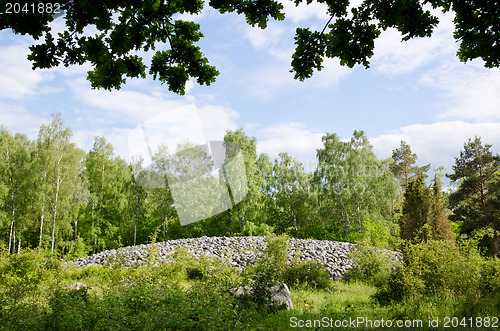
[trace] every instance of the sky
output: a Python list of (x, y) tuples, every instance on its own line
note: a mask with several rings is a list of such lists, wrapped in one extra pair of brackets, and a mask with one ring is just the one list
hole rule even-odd
[[(329, 18), (323, 5), (316, 3), (296, 7), (291, 1), (283, 0), (286, 19), (280, 22), (271, 21), (265, 30), (248, 26), (243, 17), (236, 14), (221, 14), (207, 7), (199, 16), (183, 16), (200, 24), (204, 36), (199, 44), (203, 52), (221, 74), (210, 87), (188, 82), (186, 95), (180, 96), (168, 91), (167, 87), (151, 79), (131, 79), (118, 91), (92, 90), (86, 76), (89, 66), (50, 69), (33, 71), (26, 57), (33, 40), (29, 37), (16, 35), (10, 30), (0, 31), (0, 122), (13, 133), (20, 132), (35, 140), (41, 125), (50, 123), (53, 113), (60, 112), (65, 123), (73, 132), (72, 141), (86, 151), (92, 148), (95, 136), (104, 136), (114, 145), (115, 153), (128, 161), (131, 154), (147, 151), (146, 145), (156, 146), (165, 142), (173, 152), (177, 143), (188, 140), (199, 144), (222, 139), (226, 130), (244, 129), (247, 135), (257, 138), (257, 153), (268, 153), (273, 159), (281, 152), (287, 152), (304, 165), (306, 171), (313, 171), (316, 164), (316, 150), (322, 147), (321, 137), (326, 133), (335, 133), (343, 139), (349, 139), (355, 130), (364, 130), (377, 156), (385, 160), (404, 139), (418, 156), (417, 165), (431, 164), (431, 170), (443, 165), (448, 174), (468, 138), (481, 137), (484, 143), (490, 143), (494, 153), (500, 153), (500, 69), (484, 69), (482, 59), (461, 63), (456, 56), (458, 45), (453, 38), (453, 14), (433, 11), (441, 20), (432, 37), (401, 42), (401, 34), (392, 28), (383, 32), (376, 42), (370, 68), (356, 66), (352, 69), (340, 66), (339, 61), (327, 59), (323, 70), (304, 82), (294, 80), (290, 64), (294, 46), (294, 34), (297, 27), (322, 28)], [(65, 25), (61, 17), (52, 24), (55, 31), (60, 31)], [(140, 53), (149, 64), (152, 54)], [(138, 129), (147, 133), (137, 136)]]

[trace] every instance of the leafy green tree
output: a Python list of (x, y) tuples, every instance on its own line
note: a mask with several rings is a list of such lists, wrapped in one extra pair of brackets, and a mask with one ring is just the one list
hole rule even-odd
[(179, 221), (186, 226), (186, 230), (190, 229), (192, 233), (201, 231), (202, 226), (198, 221), (204, 220), (225, 210), (231, 207), (231, 203), (225, 183), (221, 183), (220, 179), (215, 175), (218, 171), (215, 167), (215, 161), (213, 156), (209, 152), (208, 145), (196, 146), (189, 142), (183, 144), (179, 144), (176, 154), (172, 157), (171, 166), (171, 173), (168, 177), (168, 184), (173, 196)]
[(374, 221), (394, 222), (393, 207), (398, 198), (397, 193), (397, 183), (388, 168), (387, 163), (377, 159), (368, 140), (363, 131), (355, 131), (350, 141), (343, 141), (335, 134), (327, 134), (322, 138), (324, 147), (317, 150), (318, 166), (314, 174), (315, 182), (320, 191), (321, 211), (321, 217), (332, 220), (338, 226), (340, 230), (348, 233), (359, 232), (366, 218), (370, 218)]
[[(67, 66), (89, 62), (93, 68), (87, 76), (93, 88), (120, 88), (127, 78), (145, 78), (147, 73), (167, 85), (171, 91), (184, 94), (187, 80), (193, 77), (198, 83), (210, 85), (219, 73), (208, 61), (197, 44), (203, 36), (199, 25), (191, 21), (174, 18), (179, 14), (199, 14), (205, 6), (205, 1), (167, 1), (163, 0), (123, 1), (102, 0), (97, 3), (78, 0), (44, 1), (43, 10), (30, 10), (0, 14), (0, 30), (10, 28), (17, 34), (30, 34), (37, 42), (31, 48), (30, 58), (34, 68), (50, 68), (63, 64)], [(458, 57), (463, 61), (480, 57), (484, 60), (486, 67), (498, 67), (500, 63), (499, 40), (500, 10), (494, 1), (434, 0), (397, 0), (393, 1), (365, 0), (350, 9), (351, 0), (336, 1), (318, 0), (327, 5), (327, 14), (331, 16), (320, 32), (306, 28), (297, 28), (295, 38), (296, 47), (291, 64), (296, 79), (302, 80), (312, 76), (314, 70), (321, 70), (324, 58), (339, 58), (342, 65), (353, 66), (360, 63), (369, 68), (369, 60), (373, 54), (375, 40), (386, 28), (397, 28), (405, 41), (415, 37), (429, 37), (438, 23), (438, 18), (423, 7), (427, 4), (442, 10), (455, 12), (455, 38), (460, 42)], [(208, 5), (221, 13), (235, 12), (244, 15), (248, 24), (265, 29), (269, 19), (281, 20), (285, 17), (282, 4), (275, 0), (238, 0), (232, 1), (210, 0)], [(57, 16), (64, 14), (66, 30), (56, 36), (48, 24)], [(154, 51), (148, 71), (143, 59), (136, 51)], [(40, 3), (33, 0), (15, 1), (22, 8), (39, 8)], [(5, 13), (14, 2), (3, 1), (1, 10)], [(98, 31), (90, 36), (84, 33), (90, 25)], [(157, 50), (158, 44), (168, 43), (168, 50)], [(305, 3), (310, 4), (309, 0), (294, 0), (295, 4)], [(60, 8), (64, 13), (55, 13)]]
[(51, 234), (51, 251), (53, 255), (56, 246), (56, 233), (60, 232), (57, 226), (58, 224), (63, 232), (68, 233), (72, 231), (72, 229), (68, 215), (72, 208), (70, 203), (73, 196), (78, 189), (79, 173), (84, 152), (77, 148), (75, 144), (70, 142), (72, 131), (68, 128), (63, 128), (63, 121), (59, 112), (53, 115), (53, 120), (48, 126), (42, 125), (39, 132), (37, 143), (37, 155), (40, 167), (47, 170), (42, 174), (46, 184), (42, 188), (43, 192), (40, 192), (45, 198), (46, 207), (42, 208), (42, 215), (40, 229), (40, 237), (43, 232), (43, 209), (49, 209), (52, 223)]
[[(241, 232), (244, 226), (246, 221), (250, 221), (256, 224), (261, 224), (259, 220), (264, 196), (261, 190), (264, 185), (264, 179), (257, 166), (256, 137), (248, 137), (243, 129), (239, 129), (235, 131), (228, 130), (224, 138), (224, 141), (234, 143), (240, 149), (243, 156), (248, 188), (247, 195), (233, 208), (229, 212), (231, 222), (236, 217), (238, 229), (236, 232)], [(230, 233), (234, 233), (232, 229)]]
[(411, 151), (410, 147), (405, 141), (401, 141), (400, 147), (392, 151), (392, 157), (393, 163), (390, 164), (389, 167), (394, 176), (400, 181), (402, 189), (406, 189), (408, 185), (409, 180), (414, 178), (421, 173), (425, 174), (429, 170), (430, 164), (420, 167), (414, 165), (417, 159), (417, 155)]
[(166, 235), (168, 223), (168, 220), (175, 217), (174, 201), (173, 200), (166, 173), (170, 170), (171, 164), (171, 156), (168, 151), (168, 147), (165, 145), (160, 145), (153, 158), (153, 170), (162, 177), (166, 187), (155, 188), (151, 189), (150, 196), (154, 202), (155, 206), (153, 213), (153, 217), (157, 220), (157, 226), (160, 225), (162, 229), (162, 237), (164, 241), (166, 239)]
[[(145, 243), (148, 237), (141, 230), (138, 234), (138, 226), (141, 227), (142, 223), (148, 216), (148, 211), (146, 207), (148, 195), (148, 190), (144, 187), (137, 184), (137, 181), (142, 182), (143, 180), (142, 176), (147, 176), (147, 173), (140, 171), (144, 168), (142, 167), (143, 159), (141, 158), (133, 158), (131, 163), (129, 166), (129, 179), (126, 183), (126, 190), (128, 197), (127, 214), (132, 226), (126, 226), (130, 229), (124, 237), (123, 237), (129, 245), (135, 245), (138, 243)], [(139, 177), (135, 177), (137, 173)]]
[[(31, 189), (31, 181), (33, 177), (31, 166), (31, 151), (33, 147), (32, 142), (28, 140), (26, 136), (18, 133), (13, 137), (5, 127), (0, 126), (0, 182), (3, 183), (1, 192), (3, 196), (3, 203), (1, 205), (6, 219), (10, 219), (10, 225), (8, 228), (8, 252), (13, 253), (20, 250), (23, 233), (28, 231), (31, 224), (30, 206), (32, 202), (33, 192)], [(26, 240), (27, 234), (24, 235)]]
[(261, 153), (256, 162), (257, 167), (262, 179), (262, 186), (260, 187), (261, 201), (261, 219), (262, 223), (271, 224), (274, 219), (272, 215), (275, 209), (275, 205), (273, 197), (274, 187), (273, 167), (273, 163), (270, 159), (268, 153)]
[(310, 184), (310, 177), (304, 171), (302, 164), (291, 157), (286, 153), (280, 153), (275, 161), (272, 170), (272, 186), (270, 190), (271, 200), (273, 202), (275, 212), (273, 224), (278, 225), (278, 231), (283, 232), (292, 225), (295, 236), (299, 237), (299, 227), (304, 228), (307, 224), (307, 218), (308, 214), (306, 210), (308, 198), (308, 188)]
[(124, 161), (118, 157), (115, 157), (112, 145), (103, 137), (96, 137), (94, 143), (93, 147), (85, 157), (85, 166), (84, 177), (88, 193), (87, 198), (88, 202), (87, 211), (90, 215), (91, 222), (89, 232), (92, 237), (88, 238), (93, 248), (94, 252), (109, 248), (117, 238), (120, 226), (123, 222), (122, 218), (124, 214), (123, 212), (126, 207), (126, 197), (125, 184), (129, 177), (128, 167)]
[[(492, 154), (490, 144), (483, 144), (480, 137), (475, 137), (464, 144), (464, 150), (460, 152), (460, 157), (455, 158), (454, 172), (446, 176), (453, 182), (460, 183), (458, 189), (451, 193), (449, 198), (450, 206), (453, 212), (450, 218), (461, 225), (460, 232), (466, 234), (470, 233), (474, 230), (480, 229), (497, 223), (495, 215), (496, 209), (491, 207), (490, 202), (494, 205), (495, 197), (498, 191), (498, 185), (495, 184), (497, 180), (500, 167), (500, 156)], [(495, 242), (500, 239), (495, 238)]]

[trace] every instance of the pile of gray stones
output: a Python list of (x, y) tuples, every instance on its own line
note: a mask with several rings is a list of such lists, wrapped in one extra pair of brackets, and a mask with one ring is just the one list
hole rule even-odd
[[(118, 263), (125, 267), (145, 265), (152, 262), (157, 263), (172, 260), (175, 252), (178, 248), (185, 247), (193, 257), (199, 258), (205, 255), (211, 256), (227, 261), (235, 267), (244, 267), (255, 262), (266, 248), (266, 236), (248, 236), (246, 237), (205, 237), (171, 240), (152, 244), (132, 246), (107, 251), (74, 260), (70, 262), (79, 267), (85, 267), (93, 265), (103, 265), (112, 266)], [(333, 241), (304, 239), (292, 239), (288, 239), (289, 253), (288, 261), (295, 257), (301, 260), (315, 260), (322, 263), (333, 279), (341, 279), (351, 267), (351, 262), (347, 257), (354, 245), (350, 243)], [(385, 251), (391, 256), (398, 259), (397, 252)]]

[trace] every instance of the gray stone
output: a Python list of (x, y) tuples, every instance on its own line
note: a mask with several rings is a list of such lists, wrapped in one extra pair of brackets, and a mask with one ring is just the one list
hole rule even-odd
[[(273, 286), (269, 288), (269, 292), (271, 296), (270, 299), (273, 302), (278, 305), (285, 305), (287, 310), (291, 310), (294, 309), (293, 298), (292, 300), (291, 294), (287, 285), (283, 283), (284, 284), (278, 284)], [(236, 290), (234, 294), (235, 296), (246, 295), (251, 292), (251, 287), (247, 286), (243, 286), (245, 287), (240, 287)]]
[(85, 290), (87, 289), (87, 285), (83, 283), (79, 282), (77, 282), (68, 285), (64, 287), (65, 289), (79, 291), (77, 290), (85, 289)]
[[(254, 263), (262, 253), (258, 251), (266, 248), (265, 236), (255, 237), (207, 237), (171, 240), (150, 245), (140, 245), (133, 247), (126, 247), (116, 250), (108, 251), (71, 261), (75, 266), (86, 267), (92, 265), (108, 265), (119, 262), (126, 266), (130, 266), (134, 264), (144, 264), (148, 257), (150, 248), (156, 249), (158, 261), (170, 261), (175, 250), (180, 247), (187, 247), (192, 254), (199, 257), (207, 255), (223, 259), (229, 258), (230, 264), (238, 267)], [(289, 253), (288, 262), (297, 253), (300, 260), (316, 260), (323, 264), (325, 268), (330, 274), (332, 278), (338, 279), (350, 269), (351, 265), (347, 255), (353, 245), (349, 243), (330, 241), (296, 239), (292, 238), (289, 241)], [(393, 260), (402, 261), (399, 253), (384, 250)]]
[(287, 310), (291, 310), (294, 309), (294, 306), (290, 291), (289, 290), (286, 284), (279, 284), (274, 286), (270, 288), (271, 296), (271, 300), (277, 304), (280, 305), (286, 304)]

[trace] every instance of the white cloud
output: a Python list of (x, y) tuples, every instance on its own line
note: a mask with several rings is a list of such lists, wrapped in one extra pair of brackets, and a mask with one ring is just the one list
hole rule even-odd
[(262, 29), (258, 27), (253, 27), (247, 24), (246, 24), (244, 28), (244, 32), (245, 38), (247, 38), (253, 47), (258, 49), (267, 48), (274, 46), (274, 47), (278, 44), (284, 39), (283, 36), (287, 31), (287, 30), (283, 24), (284, 23), (271, 21), (268, 25), (266, 29)]
[(303, 164), (306, 171), (313, 171), (317, 163), (316, 158), (316, 149), (322, 147), (322, 139), (323, 133), (313, 129), (306, 128), (304, 124), (292, 122), (280, 123), (260, 130), (259, 136), (263, 137), (257, 144), (257, 149), (258, 153), (267, 153), (272, 159), (277, 157), (280, 152), (287, 152)]
[(95, 128), (93, 129), (87, 129), (73, 130), (73, 136), (71, 140), (73, 142), (80, 148), (87, 152), (92, 149), (95, 137), (99, 137), (104, 136), (107, 141), (111, 143), (114, 149), (114, 155), (120, 157), (130, 163), (128, 137), (132, 130), (128, 128)]
[[(149, 94), (135, 91), (123, 90), (109, 92), (89, 89), (81, 87), (82, 82), (75, 80), (72, 84), (75, 96), (91, 108), (86, 110), (88, 118), (95, 117), (94, 122), (100, 126), (113, 127), (105, 132), (105, 137), (111, 136), (110, 141), (117, 146), (117, 151), (123, 158), (128, 159), (130, 155), (141, 154), (147, 162), (149, 153), (146, 146), (151, 146), (153, 154), (159, 144), (166, 144), (171, 151), (175, 151), (178, 143), (188, 140), (196, 144), (203, 144), (211, 140), (222, 140), (227, 129), (237, 129), (236, 120), (239, 116), (237, 112), (229, 108), (211, 104), (197, 105), (195, 97), (187, 97), (170, 99), (155, 89)], [(90, 135), (91, 131), (79, 133), (83, 140), (96, 135), (101, 135), (100, 129), (96, 128), (96, 134)], [(138, 130), (135, 135), (131, 136), (133, 126)], [(146, 130), (147, 139), (144, 134)]]
[(38, 87), (44, 80), (51, 79), (52, 75), (46, 70), (32, 70), (32, 64), (27, 58), (29, 51), (26, 45), (13, 45), (9, 46), (0, 47), (0, 62), (2, 65), (2, 70), (0, 73), (0, 98), (19, 100), (31, 95), (39, 93)]
[(238, 127), (236, 121), (239, 117), (239, 113), (232, 109), (225, 107), (213, 105), (204, 105), (199, 107), (198, 108), (198, 112), (205, 136), (207, 141), (212, 141), (223, 140), (225, 134), (228, 129), (235, 131)]
[(25, 134), (28, 138), (32, 140), (37, 138), (40, 125), (43, 123), (48, 124), (50, 121), (50, 116), (44, 117), (26, 112), (28, 111), (24, 107), (5, 103), (0, 101), (0, 125), (7, 127), (12, 134), (19, 133)]
[[(117, 90), (111, 91), (97, 90), (93, 90), (88, 87), (85, 80), (81, 79), (70, 82), (75, 97), (80, 101), (92, 107), (106, 111), (108, 115), (112, 116), (114, 119), (125, 120), (133, 122), (138, 122), (146, 120), (170, 109), (175, 109), (187, 105), (189, 101), (183, 100), (169, 100), (164, 98), (130, 90)], [(102, 117), (103, 113), (98, 114)]]
[(433, 61), (446, 58), (455, 57), (456, 45), (453, 36), (453, 13), (449, 12), (444, 14), (435, 10), (431, 10), (433, 14), (439, 17), (440, 23), (435, 29), (432, 36), (427, 38), (415, 38), (408, 41), (401, 41), (401, 33), (395, 29), (391, 28), (383, 32), (375, 42), (374, 56), (371, 61), (373, 68), (382, 74), (391, 75), (396, 75), (408, 73)]
[(297, 7), (292, 0), (284, 0), (280, 2), (283, 4), (286, 19), (290, 19), (293, 23), (297, 23), (312, 19), (320, 20), (324, 24), (328, 21), (329, 17), (327, 13), (327, 5), (325, 4), (314, 1), (310, 4), (306, 4), (305, 2), (300, 3)]
[(500, 122), (484, 123), (470, 123), (463, 121), (449, 121), (429, 124), (415, 124), (403, 127), (398, 130), (372, 138), (370, 140), (378, 157), (382, 158), (386, 158), (391, 156), (393, 150), (399, 147), (401, 140), (405, 140), (410, 145), (413, 152), (417, 154), (418, 158), (417, 162), (420, 166), (431, 162), (431, 170), (443, 165), (449, 173), (454, 163), (454, 157), (458, 157), (460, 152), (463, 148), (464, 143), (470, 138), (477, 136), (482, 138), (483, 143), (490, 143), (493, 145), (492, 150), (496, 153), (500, 152)]
[(320, 89), (336, 88), (338, 84), (355, 70), (347, 67), (341, 66), (339, 59), (325, 59), (323, 71), (315, 72), (312, 77), (302, 82), (293, 78), (293, 73), (290, 72), (290, 66), (289, 62), (273, 62), (275, 63), (252, 68), (240, 74), (236, 82), (236, 86), (240, 86), (244, 88), (245, 94), (254, 96), (262, 100), (268, 100), (278, 99), (286, 95), (293, 93), (300, 94), (306, 93), (311, 90), (316, 91)]
[(458, 60), (453, 63), (444, 65), (438, 68), (428, 72), (422, 77), (421, 82), (424, 84), (444, 91), (446, 100), (440, 106), (440, 118), (453, 119), (460, 119), (476, 121), (490, 121), (500, 119), (500, 69), (485, 69), (479, 61), (475, 61), (467, 64), (459, 63)]
[(356, 69), (352, 69), (346, 66), (340, 66), (340, 59), (331, 59), (325, 58), (323, 64), (324, 68), (319, 72), (314, 73), (313, 77), (309, 79), (313, 85), (319, 88), (328, 88), (336, 85), (343, 79), (353, 72)]

